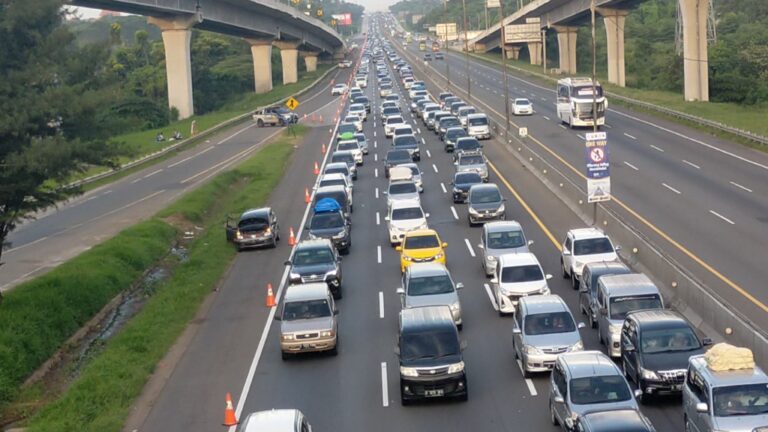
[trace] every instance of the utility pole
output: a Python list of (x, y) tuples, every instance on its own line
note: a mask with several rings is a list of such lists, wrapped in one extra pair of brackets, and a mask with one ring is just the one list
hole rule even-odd
[[(464, 46), (466, 65), (467, 84), (467, 88), (468, 100), (471, 101), (471, 73), (469, 65), (468, 36), (467, 25), (466, 4), (466, 0), (462, 0), (463, 15), (464, 37)], [(446, 63), (448, 60), (446, 57)]]
[(489, 27), (489, 22), (488, 11), (487, 0), (485, 2), (485, 30), (487, 31)]
[[(447, 0), (443, 0), (444, 8), (444, 20), (443, 18), (444, 26), (444, 47), (447, 55), (448, 39), (448, 28)], [(446, 68), (447, 86), (447, 90), (450, 91), (451, 84), (450, 79), (450, 62), (445, 59)]]
[(505, 113), (505, 119), (506, 123), (505, 128), (505, 138), (507, 138), (510, 125), (509, 98), (509, 91), (507, 69), (507, 56), (505, 48), (505, 28), (504, 23), (503, 0), (499, 0), (499, 13), (500, 35), (501, 39), (500, 43), (502, 54), (502, 61), (503, 77), (504, 91)]
[[(591, 18), (592, 55), (592, 95), (593, 99), (592, 104), (592, 110), (593, 132), (598, 132), (597, 115), (597, 104), (596, 81), (596, 40), (595, 31), (596, 25), (595, 21), (596, 11), (596, 0), (591, 0), (590, 8)], [(597, 210), (598, 202), (593, 202), (593, 225), (597, 225)]]

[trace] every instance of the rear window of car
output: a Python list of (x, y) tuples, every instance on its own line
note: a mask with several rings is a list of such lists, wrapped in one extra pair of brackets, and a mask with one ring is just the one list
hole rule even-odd
[(479, 126), (488, 125), (488, 119), (485, 117), (476, 117), (474, 118), (470, 118), (469, 117), (468, 122), (470, 126)]

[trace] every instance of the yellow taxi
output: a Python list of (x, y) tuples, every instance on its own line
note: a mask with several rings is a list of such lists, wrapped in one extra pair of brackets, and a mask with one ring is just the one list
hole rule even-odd
[(400, 265), (402, 273), (411, 263), (434, 262), (446, 265), (445, 249), (448, 245), (442, 241), (436, 231), (431, 229), (420, 229), (407, 232), (403, 238), (401, 245), (396, 247), (396, 251), (401, 253)]

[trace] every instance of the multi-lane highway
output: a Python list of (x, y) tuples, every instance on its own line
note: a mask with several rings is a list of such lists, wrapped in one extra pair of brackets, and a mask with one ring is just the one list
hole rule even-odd
[[(5, 290), (24, 280), (41, 274), (142, 219), (147, 218), (182, 194), (241, 161), (262, 146), (265, 141), (279, 133), (281, 128), (259, 128), (251, 121), (213, 135), (203, 143), (181, 152), (159, 164), (150, 166), (115, 182), (99, 188), (47, 212), (21, 226), (9, 236), (11, 247), (3, 253), (3, 265), (0, 274), (0, 289)], [(301, 115), (318, 111), (333, 100), (328, 96), (332, 81), (347, 80), (349, 70), (337, 70), (322, 80), (310, 91), (298, 98), (301, 104), (297, 111)], [(332, 120), (326, 117), (325, 122)]]
[[(365, 94), (373, 101), (373, 111), (363, 130), (371, 145), (354, 187), (355, 211), (352, 215), (352, 250), (343, 260), (344, 297), (340, 302), (339, 356), (308, 355), (286, 361), (281, 360), (278, 328), (273, 319), (274, 310), (263, 306), (266, 284), (284, 282), (283, 262), (292, 250), (284, 243), (276, 249), (240, 253), (214, 298), (205, 306), (181, 342), (184, 348), (175, 367), (162, 363), (125, 429), (144, 431), (206, 431), (220, 429), (225, 392), (232, 392), (240, 418), (253, 411), (277, 408), (297, 408), (303, 411), (316, 431), (417, 431), (432, 430), (557, 431), (548, 418), (548, 374), (524, 379), (511, 349), (511, 319), (498, 317), (476, 249), (481, 229), (468, 227), (466, 206), (452, 203), (450, 183), (454, 170), (451, 155), (444, 152), (442, 142), (406, 111), (405, 115), (422, 141), (420, 165), (425, 189), (420, 201), (430, 216), (428, 222), (448, 244), (447, 265), (454, 279), (464, 283), (465, 289), (460, 292), (465, 326), (460, 336), (469, 343), (465, 355), (469, 394), (469, 402), (438, 401), (404, 408), (399, 403), (398, 362), (394, 352), (400, 303), (395, 291), (400, 284), (399, 256), (389, 244), (385, 222), (387, 181), (384, 177), (382, 160), (390, 146), (376, 109), (380, 101), (373, 74)], [(549, 282), (553, 293), (562, 295), (579, 321), (576, 294), (559, 274), (559, 255), (555, 239), (561, 239), (567, 230), (581, 225), (577, 217), (497, 142), (486, 141), (485, 154), (492, 163), (491, 181), (499, 184), (507, 200), (507, 218), (521, 222), (546, 273), (557, 276)], [(320, 144), (330, 145), (334, 139), (327, 128), (313, 128), (269, 202), (280, 216), (282, 226), (302, 227), (308, 211), (303, 199), (303, 189), (316, 181), (309, 166), (321, 157)], [(682, 431), (682, 415), (679, 398), (667, 398), (643, 408), (659, 431)], [(595, 331), (584, 328), (582, 335), (586, 349), (600, 349)], [(394, 89), (405, 99), (402, 86)], [(281, 284), (278, 299), (286, 288)]]
[[(612, 190), (615, 200), (607, 204), (682, 265), (696, 278), (715, 290), (719, 296), (762, 329), (768, 325), (768, 293), (765, 282), (768, 277), (768, 257), (765, 246), (768, 242), (768, 154), (709, 136), (697, 130), (611, 105), (609, 97), (609, 110), (606, 116), (608, 140), (610, 145)], [(521, 97), (532, 100), (536, 113), (529, 117), (512, 117), (513, 131), (519, 126), (527, 127), (530, 135), (526, 144), (583, 189), (587, 186), (584, 177), (584, 129), (569, 129), (560, 123), (555, 110), (554, 85), (547, 87), (528, 78), (510, 73), (508, 80), (510, 99)], [(444, 61), (430, 61), (426, 67), (434, 84), (447, 88), (450, 75), (450, 89), (491, 116), (500, 124), (505, 124), (504, 87), (502, 69), (449, 50)], [(406, 51), (409, 62), (423, 65), (422, 54), (413, 43)], [(630, 213), (638, 213), (645, 221)]]

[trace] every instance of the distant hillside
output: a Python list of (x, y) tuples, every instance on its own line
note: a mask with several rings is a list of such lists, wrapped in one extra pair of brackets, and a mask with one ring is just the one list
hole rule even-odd
[(68, 24), (72, 32), (77, 35), (77, 43), (82, 46), (92, 43), (102, 43), (110, 41), (110, 32), (113, 23), (119, 23), (121, 27), (121, 38), (124, 44), (133, 44), (136, 31), (143, 30), (148, 33), (150, 41), (159, 40), (161, 36), (158, 28), (147, 23), (146, 17), (138, 16), (106, 16), (97, 20), (79, 21), (70, 21)]

